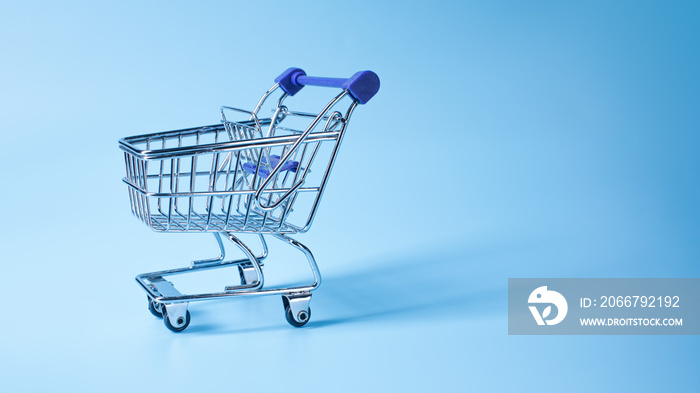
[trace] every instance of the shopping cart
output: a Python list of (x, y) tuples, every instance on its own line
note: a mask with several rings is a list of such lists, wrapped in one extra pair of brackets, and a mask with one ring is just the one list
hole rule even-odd
[[(316, 261), (308, 248), (288, 235), (306, 232), (311, 226), (351, 116), (357, 105), (367, 103), (379, 89), (379, 78), (371, 71), (358, 72), (348, 79), (309, 77), (302, 69), (290, 68), (276, 78), (273, 87), (264, 94), (253, 111), (221, 107), (222, 124), (128, 137), (118, 141), (124, 152), (128, 190), (132, 213), (156, 232), (213, 232), (219, 248), (219, 257), (191, 262), (191, 266), (137, 275), (136, 280), (147, 293), (149, 310), (157, 317), (162, 317), (167, 328), (176, 332), (184, 330), (190, 323), (189, 302), (257, 295), (281, 295), (287, 320), (292, 326), (301, 327), (309, 321), (311, 292), (320, 286), (321, 278)], [(270, 235), (300, 251), (306, 257), (315, 281), (309, 285), (269, 288), (264, 286), (263, 261), (269, 253), (264, 235)], [(189, 294), (180, 293), (166, 277), (198, 271), (233, 266), (238, 268), (237, 282), (220, 292)], [(342, 92), (330, 100), (320, 112), (313, 114), (291, 110), (283, 104), (286, 98), (293, 96), (307, 85), (342, 88)], [(226, 261), (222, 237), (226, 237), (243, 252), (246, 258)], [(234, 234), (256, 234), (262, 250), (258, 256)], [(274, 92), (280, 95), (270, 110), (271, 116), (264, 118), (259, 115)]]

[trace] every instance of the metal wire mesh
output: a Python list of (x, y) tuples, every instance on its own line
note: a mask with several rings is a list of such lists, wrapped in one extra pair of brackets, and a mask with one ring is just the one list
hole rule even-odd
[[(332, 159), (344, 119), (336, 111), (322, 131), (312, 134), (297, 148), (286, 162), (274, 162), (285, 155), (296, 141), (300, 130), (288, 127), (280, 127), (280, 118), (237, 122), (225, 120), (223, 124), (126, 138), (122, 142), (125, 152), (126, 174), (132, 213), (157, 232), (216, 232), (223, 231), (261, 233), (294, 233), (306, 230), (312, 221)], [(272, 205), (300, 182), (305, 182), (274, 209), (267, 211), (260, 209), (254, 195), (262, 183), (277, 165), (285, 165), (290, 168), (274, 175), (270, 186), (265, 189), (260, 200)], [(288, 221), (298, 199), (310, 201), (294, 216), (303, 218), (295, 224)], [(303, 117), (307, 114), (284, 113), (282, 118)], [(312, 177), (314, 165), (320, 167)], [(264, 138), (263, 126), (268, 128)]]

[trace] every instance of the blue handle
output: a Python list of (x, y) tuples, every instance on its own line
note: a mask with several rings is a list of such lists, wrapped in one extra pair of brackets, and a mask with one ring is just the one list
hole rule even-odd
[(371, 71), (361, 71), (356, 73), (351, 77), (346, 79), (342, 78), (337, 78), (317, 77), (307, 76), (303, 70), (298, 68), (289, 68), (279, 76), (275, 80), (286, 93), (293, 96), (303, 87), (307, 85), (314, 86), (341, 88), (348, 91), (352, 97), (361, 104), (365, 104), (378, 92), (380, 85), (380, 81), (377, 75)]

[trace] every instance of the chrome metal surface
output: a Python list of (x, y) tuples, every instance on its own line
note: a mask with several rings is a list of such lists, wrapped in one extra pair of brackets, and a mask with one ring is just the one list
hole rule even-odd
[(251, 286), (256, 289), (261, 288), (264, 284), (264, 279), (261, 266), (258, 260), (250, 249), (239, 239), (229, 232), (227, 234), (230, 240), (243, 252), (250, 262), (248, 265), (252, 265), (257, 279), (251, 282), (248, 281), (237, 286), (229, 286), (225, 287), (225, 291), (230, 291), (245, 290), (251, 287)]
[[(334, 164), (350, 118), (358, 103), (345, 90), (337, 95), (316, 114), (290, 110), (283, 102), (289, 97), (276, 84), (261, 97), (253, 111), (221, 106), (222, 123), (213, 125), (127, 137), (120, 140), (119, 145), (124, 154), (127, 188), (132, 213), (155, 232), (213, 232), (219, 251), (218, 257), (192, 261), (191, 266), (141, 274), (135, 279), (147, 293), (156, 311), (163, 310), (172, 331), (182, 331), (189, 322), (187, 309), (189, 302), (258, 295), (282, 295), (285, 306), (291, 310), (291, 325), (301, 326), (309, 320), (311, 292), (321, 285), (321, 276), (315, 259), (308, 248), (287, 235), (306, 232), (311, 226)], [(314, 282), (298, 286), (265, 287), (262, 261), (269, 255), (264, 234), (270, 235), (302, 253), (308, 262)], [(237, 267), (240, 281), (226, 287), (221, 291), (183, 295), (166, 277), (224, 267)], [(256, 234), (262, 251), (257, 255), (239, 238), (238, 233)], [(242, 259), (226, 260), (226, 250), (221, 236), (228, 238), (244, 255)], [(280, 92), (270, 118), (260, 118), (261, 108), (275, 92)], [(245, 116), (242, 121), (234, 121), (236, 116)]]
[[(231, 290), (226, 290), (222, 292), (215, 292), (189, 295), (167, 292), (172, 295), (162, 294), (158, 289), (165, 285), (173, 285), (162, 277), (190, 273), (200, 270), (214, 269), (229, 266), (236, 266), (254, 261), (246, 259), (225, 262), (221, 262), (217, 265), (193, 266), (142, 274), (136, 277), (136, 280), (142, 287), (156, 302), (165, 304), (181, 302), (188, 302), (210, 300), (216, 298), (257, 295), (279, 295), (283, 294), (292, 295), (297, 293), (310, 292), (318, 288), (321, 283), (321, 276), (315, 259), (308, 248), (296, 240), (284, 235), (277, 235), (276, 238), (292, 246), (303, 253), (309, 264), (314, 280), (311, 284), (289, 287), (261, 288), (260, 281), (257, 285), (237, 286), (230, 286)], [(153, 285), (154, 279), (157, 285)], [(262, 258), (256, 257), (259, 261)]]
[[(255, 194), (255, 199), (259, 207), (265, 211), (272, 211), (293, 194), (305, 181), (303, 178), (297, 183), (291, 186), (289, 190), (284, 193), (274, 204), (267, 206), (260, 199), (264, 191), (273, 179), (277, 180), (277, 176), (282, 168), (282, 165), (277, 165), (259, 187)], [(297, 150), (331, 108), (339, 101), (348, 94), (345, 90), (327, 104), (325, 108), (314, 119), (304, 132), (280, 160), (283, 164), (296, 155)]]
[[(282, 104), (286, 95), (282, 94), (272, 118), (257, 119), (258, 107), (252, 112), (230, 107), (222, 107), (222, 124), (124, 138), (119, 142), (124, 154), (127, 174), (123, 181), (128, 185), (132, 213), (154, 230), (161, 232), (192, 232), (291, 233), (306, 232), (313, 220), (335, 159), (350, 116), (358, 103), (351, 100), (345, 116), (339, 111), (332, 111), (348, 94), (344, 91), (336, 96), (316, 115), (292, 111)], [(315, 199), (301, 209), (296, 207), (295, 222), (290, 221), (290, 213), (295, 210), (295, 203), (302, 192)], [(278, 157), (279, 163), (296, 162), (296, 170), (282, 173), (283, 164), (272, 166), (270, 157)], [(303, 131), (285, 125), (292, 120), (309, 122)], [(239, 122), (230, 121), (231, 113), (242, 113), (252, 119)], [(318, 152), (325, 149), (331, 152), (322, 160), (318, 160)], [(317, 166), (318, 175), (309, 177)], [(264, 134), (262, 126), (269, 126)]]
[(250, 283), (255, 282), (259, 279), (253, 265), (249, 263), (245, 263), (238, 266), (239, 272), (239, 276), (241, 281), (241, 285), (245, 285)]
[[(156, 276), (149, 280), (151, 287), (154, 290), (150, 293), (156, 294), (160, 297), (177, 297), (183, 295), (178, 291), (176, 290), (171, 282), (164, 279), (160, 276)], [(160, 299), (156, 296), (155, 300), (157, 301)]]

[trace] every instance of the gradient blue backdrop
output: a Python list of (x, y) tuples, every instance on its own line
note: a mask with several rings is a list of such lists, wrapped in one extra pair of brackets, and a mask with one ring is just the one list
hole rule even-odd
[[(374, 391), (698, 391), (699, 337), (644, 336), (526, 337), (507, 336), (507, 277), (699, 277), (699, 198), (700, 10), (696, 2), (427, 2), (171, 2), (24, 2), (0, 2), (0, 91), (2, 246), (0, 333), (0, 391)], [(189, 260), (213, 255), (215, 245), (207, 236), (154, 234), (130, 215), (117, 140), (123, 136), (216, 123), (219, 105), (251, 107), (282, 70), (298, 66), (314, 75), (343, 77), (367, 68), (381, 76), (382, 89), (370, 103), (356, 111), (314, 227), (299, 239), (313, 249), (326, 280), (312, 299), (313, 319), (304, 330), (288, 327), (278, 297), (192, 304), (192, 323), (184, 334), (173, 334), (147, 312), (144, 295), (132, 279), (138, 273), (187, 264)], [(291, 277), (304, 264), (295, 253), (274, 245), (267, 268), (272, 282)], [(192, 288), (207, 284), (193, 279)]]

